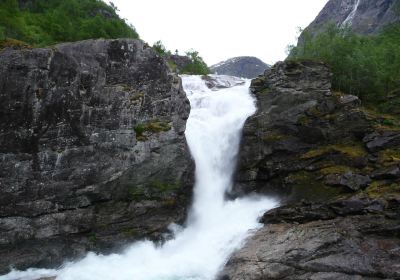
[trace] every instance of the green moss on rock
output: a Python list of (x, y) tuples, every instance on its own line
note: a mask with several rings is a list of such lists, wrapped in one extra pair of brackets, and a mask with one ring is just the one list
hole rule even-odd
[(337, 174), (343, 174), (347, 172), (353, 171), (353, 169), (347, 166), (339, 165), (334, 165), (336, 166), (332, 166), (321, 169), (320, 172), (322, 175)]
[(165, 122), (157, 120), (151, 120), (144, 123), (140, 123), (134, 126), (134, 130), (136, 134), (136, 137), (138, 141), (146, 141), (151, 134), (169, 131), (172, 127), (170, 123)]
[(378, 163), (384, 166), (388, 166), (400, 163), (400, 149), (387, 149), (380, 152), (379, 151), (378, 158)]
[(371, 198), (388, 197), (393, 196), (400, 197), (400, 184), (391, 182), (389, 181), (382, 180), (378, 181), (372, 181), (368, 187), (366, 188), (365, 193)]
[(329, 200), (335, 198), (341, 194), (341, 189), (332, 187), (326, 185), (321, 181), (317, 179), (318, 175), (312, 172), (303, 171), (299, 171), (292, 174), (287, 177), (286, 180), (290, 185), (291, 189), (290, 200), (298, 201), (304, 199), (311, 201), (320, 202)]
[(269, 133), (267, 133), (262, 136), (262, 140), (268, 142), (278, 141), (283, 140), (288, 138), (288, 136), (286, 135), (281, 134), (273, 132)]
[(303, 159), (308, 159), (317, 157), (322, 156), (329, 153), (339, 153), (351, 159), (367, 156), (367, 153), (365, 149), (362, 145), (354, 144), (356, 145), (331, 145), (320, 147), (317, 148), (309, 151), (300, 157)]
[(153, 180), (148, 186), (150, 189), (159, 193), (173, 192), (180, 188), (180, 186), (181, 186), (179, 182), (172, 183), (162, 182), (158, 180)]

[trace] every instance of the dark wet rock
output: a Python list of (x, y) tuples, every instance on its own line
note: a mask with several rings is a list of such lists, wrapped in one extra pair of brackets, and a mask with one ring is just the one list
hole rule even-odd
[(304, 279), (400, 279), (400, 199), (376, 201), (367, 199), (352, 199), (339, 202), (335, 204), (286, 206), (272, 210), (264, 215), (263, 222), (267, 224), (250, 238), (245, 245), (232, 256), (221, 274), (221, 279), (242, 280), (281, 279), (285, 280)]
[(367, 176), (356, 174), (350, 171), (340, 175), (334, 174), (330, 174), (325, 177), (325, 182), (327, 185), (338, 186), (343, 186), (353, 191), (357, 191), (367, 186), (371, 181), (371, 179)]
[(213, 73), (221, 75), (226, 75), (247, 78), (254, 78), (261, 74), (270, 67), (270, 66), (259, 59), (254, 57), (243, 56), (245, 57), (235, 57), (211, 66), (210, 69)]
[(180, 78), (169, 70), (166, 61), (140, 40), (89, 40), (81, 42), (61, 44), (51, 48), (18, 51), (6, 50), (0, 53), (0, 212), (0, 272), (6, 272), (11, 265), (17, 268), (50, 266), (59, 264), (67, 258), (81, 256), (89, 250), (108, 252), (139, 238), (160, 239), (170, 222), (182, 222), (189, 202), (193, 177), (193, 164), (186, 145), (184, 134), (186, 121), (189, 115), (190, 105), (182, 88)]
[(385, 167), (377, 170), (372, 173), (371, 177), (374, 179), (393, 179), (400, 178), (400, 168), (397, 166), (392, 166), (388, 167)]
[(400, 145), (400, 133), (397, 131), (382, 131), (384, 132), (377, 131), (379, 132), (374, 132), (365, 136), (363, 140), (366, 144), (366, 147), (372, 152), (376, 152), (376, 151)]

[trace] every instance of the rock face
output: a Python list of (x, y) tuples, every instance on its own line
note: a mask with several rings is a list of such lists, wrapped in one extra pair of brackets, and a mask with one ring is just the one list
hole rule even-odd
[(322, 200), (335, 194), (365, 187), (370, 181), (366, 168), (368, 164), (368, 152), (362, 140), (369, 130), (369, 123), (365, 114), (359, 107), (360, 101), (357, 97), (331, 92), (330, 86), (331, 73), (325, 64), (310, 62), (279, 62), (262, 76), (252, 81), (251, 89), (254, 93), (258, 104), (258, 112), (246, 122), (239, 160), (236, 192), (246, 192), (255, 190), (267, 193), (279, 194), (289, 201), (297, 201), (301, 199)]
[(219, 63), (210, 67), (210, 70), (214, 73), (221, 75), (226, 75), (247, 78), (254, 78), (263, 73), (267, 69), (269, 68), (269, 65), (265, 63), (256, 57), (251, 57), (245, 56), (243, 57), (235, 57)]
[(232, 256), (220, 278), (225, 280), (300, 279), (400, 279), (400, 240), (399, 235), (400, 213), (400, 129), (386, 124), (384, 116), (362, 107), (357, 97), (337, 92), (331, 92), (330, 85), (331, 73), (326, 65), (315, 62), (287, 62), (278, 63), (262, 75), (252, 81), (251, 89), (257, 99), (258, 111), (245, 124), (236, 178), (236, 184), (233, 195), (253, 191), (280, 197), (282, 206), (266, 213), (261, 221), (266, 225), (256, 232), (239, 251)]
[(109, 251), (138, 238), (146, 237), (158, 239), (171, 222), (180, 222), (184, 217), (189, 202), (193, 177), (193, 165), (184, 136), (185, 126), (190, 110), (190, 105), (182, 88), (180, 78), (171, 72), (163, 59), (139, 40), (90, 40), (82, 42), (62, 44), (52, 48), (16, 51), (7, 49), (0, 53), (0, 187), (0, 273), (6, 272), (11, 265), (19, 269), (31, 266), (50, 266), (59, 264), (67, 258), (80, 256), (87, 251)]
[(359, 199), (345, 200), (326, 205), (309, 205), (305, 204), (273, 210), (265, 215), (262, 219), (266, 226), (249, 239), (244, 247), (233, 255), (222, 274), (220, 279), (229, 280), (252, 280), (271, 279), (298, 280), (305, 279), (322, 280), (391, 279), (400, 279), (400, 241), (399, 237), (400, 213), (400, 199), (382, 200)]
[(348, 25), (354, 31), (361, 34), (376, 34), (389, 24), (400, 21), (400, 3), (396, 0), (330, 0), (312, 23), (306, 28), (312, 33), (314, 33), (322, 30), (327, 23), (333, 23), (339, 26)]
[(169, 61), (169, 64), (174, 71), (178, 73), (181, 73), (183, 69), (187, 66), (192, 63), (191, 59), (187, 56), (175, 55), (170, 55), (167, 57), (167, 61)]

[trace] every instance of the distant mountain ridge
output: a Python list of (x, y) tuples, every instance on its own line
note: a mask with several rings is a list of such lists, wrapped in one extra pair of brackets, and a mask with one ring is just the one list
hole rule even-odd
[(210, 69), (213, 73), (217, 74), (234, 76), (248, 78), (254, 78), (261, 74), (271, 66), (265, 63), (261, 60), (255, 57), (247, 56), (242, 56), (240, 57), (234, 57), (211, 66)]

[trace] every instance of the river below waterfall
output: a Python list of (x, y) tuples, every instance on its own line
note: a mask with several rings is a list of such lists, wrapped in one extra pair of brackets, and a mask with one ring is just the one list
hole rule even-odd
[[(214, 91), (210, 90), (200, 76), (182, 76), (183, 86), (191, 105), (191, 112), (187, 123), (186, 136), (190, 150), (196, 164), (196, 182), (194, 190), (194, 200), (185, 227), (173, 226), (174, 238), (160, 246), (149, 241), (136, 242), (119, 254), (101, 255), (90, 253), (80, 261), (67, 263), (57, 270), (41, 269), (30, 269), (26, 271), (14, 271), (4, 276), (0, 276), (0, 280), (29, 279), (37, 279), (41, 277), (57, 276), (60, 280), (208, 280), (214, 279), (233, 251), (241, 246), (246, 238), (261, 225), (256, 221), (265, 211), (276, 206), (276, 202), (266, 197), (254, 196), (225, 201), (225, 194), (232, 184), (232, 179), (242, 128), (246, 119), (255, 112), (255, 103), (248, 90), (249, 83)], [(226, 77), (216, 77), (220, 79), (229, 79)]]

